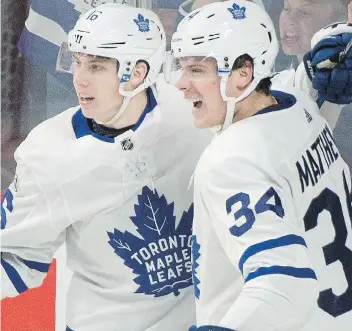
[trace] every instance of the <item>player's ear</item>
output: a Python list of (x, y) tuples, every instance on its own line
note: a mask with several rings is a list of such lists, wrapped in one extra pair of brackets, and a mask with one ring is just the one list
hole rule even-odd
[(141, 61), (137, 62), (132, 74), (130, 80), (131, 87), (135, 89), (136, 88), (143, 82), (147, 75), (149, 70), (148, 65), (145, 61)]
[(244, 65), (240, 68), (237, 70), (239, 70), (239, 74), (241, 78), (241, 79), (245, 85), (249, 84), (252, 80), (253, 76), (253, 67), (250, 61), (245, 61)]
[(249, 86), (253, 79), (253, 67), (250, 61), (245, 61), (245, 62), (240, 68), (234, 69), (232, 70), (227, 83), (226, 91), (226, 95), (230, 97), (237, 97)]

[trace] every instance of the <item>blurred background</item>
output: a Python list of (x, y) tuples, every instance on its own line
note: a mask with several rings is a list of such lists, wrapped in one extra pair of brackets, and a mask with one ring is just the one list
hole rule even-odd
[[(61, 42), (65, 41), (68, 33), (81, 13), (100, 4), (104, 0), (2, 0), (1, 7), (1, 168), (1, 192), (13, 181), (15, 166), (13, 155), (15, 150), (31, 129), (43, 121), (77, 104), (71, 75), (55, 72), (56, 58)], [(296, 68), (302, 60), (303, 54), (309, 50), (312, 35), (321, 28), (330, 23), (347, 20), (349, 0), (263, 0), (264, 5), (274, 22), (281, 47), (277, 62), (277, 70)], [(31, 291), (20, 299), (7, 299), (2, 304), (3, 314), (1, 331), (53, 331), (55, 322), (55, 293), (63, 294), (57, 289), (66, 281), (66, 276), (58, 275), (53, 269), (42, 287)], [(216, 0), (207, 0), (183, 1), (179, 0), (105, 0), (105, 2), (122, 2), (154, 10), (160, 17), (164, 25), (169, 43), (177, 24), (188, 12)], [(334, 130), (335, 139), (342, 155), (351, 168), (352, 164), (352, 104), (343, 109)], [(62, 309), (56, 309), (56, 325), (64, 325), (64, 315), (60, 315)], [(44, 315), (41, 309), (47, 309)], [(43, 297), (50, 298), (43, 301)], [(63, 262), (64, 258), (57, 260)]]

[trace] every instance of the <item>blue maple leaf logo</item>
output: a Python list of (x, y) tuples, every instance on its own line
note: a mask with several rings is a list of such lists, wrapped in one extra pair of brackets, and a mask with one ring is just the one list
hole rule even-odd
[(234, 19), (242, 19), (246, 18), (246, 14), (245, 16), (246, 11), (246, 7), (242, 7), (234, 3), (232, 7), (233, 8), (228, 8), (228, 11), (232, 14)]
[(199, 251), (200, 251), (200, 244), (198, 244), (197, 240), (196, 235), (193, 235), (192, 238), (192, 257), (193, 261), (192, 266), (192, 273), (194, 288), (194, 293), (196, 298), (199, 299), (200, 297), (200, 290), (198, 286), (200, 283), (200, 281), (197, 276), (197, 272), (196, 270), (199, 265), (197, 261), (201, 255)]
[(137, 19), (134, 19), (134, 21), (137, 25), (140, 32), (149, 32), (150, 30), (149, 23), (150, 23), (149, 19), (145, 18), (144, 17), (143, 15), (139, 14)]
[(130, 74), (123, 74), (121, 80), (120, 78), (120, 83), (124, 83), (129, 81), (131, 76)]
[(176, 218), (174, 215), (174, 203), (168, 203), (164, 195), (159, 196), (156, 190), (154, 192), (145, 186), (138, 198), (138, 204), (134, 205), (135, 216), (130, 217), (131, 221), (135, 224), (137, 231), (142, 238), (136, 236), (127, 231), (122, 232), (115, 228), (113, 232), (107, 232), (109, 237), (109, 243), (119, 257), (123, 259), (126, 266), (132, 269), (137, 276), (133, 281), (140, 286), (135, 293), (143, 293), (148, 295), (163, 296), (172, 293), (176, 296), (180, 294), (179, 290), (192, 285), (191, 240), (193, 215), (193, 203), (187, 212), (183, 212), (180, 222), (176, 229)]

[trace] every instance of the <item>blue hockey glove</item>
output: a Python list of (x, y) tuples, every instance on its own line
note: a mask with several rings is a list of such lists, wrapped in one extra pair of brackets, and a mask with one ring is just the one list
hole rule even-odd
[(315, 34), (312, 39), (312, 50), (305, 54), (303, 61), (308, 75), (312, 82), (313, 88), (317, 90), (318, 94), (318, 98), (317, 102), (319, 107), (326, 101), (336, 104), (348, 104), (352, 102), (352, 25), (347, 23), (336, 23), (326, 27)]

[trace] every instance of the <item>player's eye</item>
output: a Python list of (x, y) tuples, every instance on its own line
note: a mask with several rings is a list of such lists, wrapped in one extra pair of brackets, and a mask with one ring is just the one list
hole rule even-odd
[(203, 72), (203, 70), (199, 68), (192, 68), (191, 71), (192, 74), (197, 74), (195, 75), (199, 74), (202, 74)]
[(105, 68), (101, 65), (95, 64), (93, 64), (90, 66), (92, 71), (100, 71), (104, 69)]
[(299, 13), (301, 17), (306, 17), (311, 15), (313, 13), (310, 12), (301, 10)]

